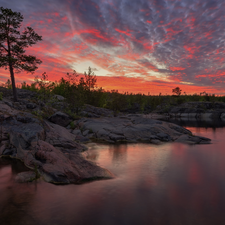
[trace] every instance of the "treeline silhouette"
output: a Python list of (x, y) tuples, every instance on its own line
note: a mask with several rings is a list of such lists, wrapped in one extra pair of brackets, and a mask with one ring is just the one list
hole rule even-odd
[[(137, 94), (125, 92), (124, 94), (120, 93), (116, 90), (106, 91), (100, 87), (100, 88), (96, 86), (97, 79), (92, 69), (89, 66), (87, 74), (86, 72), (82, 75), (78, 75), (75, 70), (72, 74), (68, 73), (58, 81), (53, 82), (48, 80), (48, 75), (44, 72), (41, 77), (35, 77), (34, 82), (30, 84), (23, 82), (20, 87), (22, 89), (26, 89), (37, 92), (39, 96), (44, 102), (48, 102), (51, 97), (55, 95), (60, 95), (65, 97), (69, 110), (74, 113), (79, 114), (85, 104), (89, 104), (98, 107), (110, 109), (115, 112), (142, 113), (147, 113), (151, 112), (157, 108), (157, 106), (161, 105), (161, 109), (166, 112), (171, 107), (185, 102), (196, 101), (204, 101), (217, 102), (215, 101), (225, 102), (225, 96), (216, 96), (213, 94), (209, 94), (205, 92), (198, 94), (189, 95), (178, 92), (176, 93), (173, 88), (171, 92), (177, 94), (169, 95), (162, 95), (161, 93), (158, 95), (147, 95), (139, 93)], [(8, 88), (11, 88), (9, 79), (4, 86)]]

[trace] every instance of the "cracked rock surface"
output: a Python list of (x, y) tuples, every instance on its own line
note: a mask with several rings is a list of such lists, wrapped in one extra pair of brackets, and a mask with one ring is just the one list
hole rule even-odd
[(54, 124), (45, 120), (41, 120), (32, 114), (28, 112), (19, 111), (0, 101), (0, 157), (5, 156), (18, 159), (24, 162), (27, 167), (37, 171), (47, 182), (68, 184), (69, 183), (80, 183), (88, 180), (112, 178), (113, 176), (109, 171), (98, 166), (92, 162), (84, 159), (81, 153), (85, 148), (84, 146), (74, 141), (76, 137), (65, 128), (56, 124)]
[(103, 142), (112, 143), (116, 143), (120, 142), (131, 143), (144, 142), (158, 144), (165, 142), (181, 142), (189, 144), (203, 144), (210, 143), (210, 139), (198, 136), (193, 136), (190, 131), (178, 125), (170, 123), (147, 118), (142, 115), (128, 115), (120, 117), (115, 117), (107, 118), (109, 117), (97, 118), (83, 118), (76, 122), (77, 127), (81, 130), (84, 136), (88, 137), (92, 140)]

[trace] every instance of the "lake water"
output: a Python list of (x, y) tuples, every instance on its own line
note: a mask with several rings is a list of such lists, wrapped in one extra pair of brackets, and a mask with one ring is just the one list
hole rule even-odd
[(181, 225), (225, 225), (225, 128), (222, 126), (218, 128), (208, 126), (204, 127), (187, 127), (195, 134), (207, 137), (212, 139), (212, 144), (206, 145), (186, 145), (178, 143), (171, 143), (158, 146), (149, 144), (109, 145), (91, 145), (89, 151), (85, 153), (87, 157), (101, 166), (110, 170), (115, 175), (115, 179), (96, 181), (79, 185), (55, 185), (43, 182), (20, 184), (14, 182), (15, 173), (24, 170), (19, 162), (13, 163), (1, 159), (0, 166), (0, 225), (44, 225), (97, 224), (112, 225), (117, 224), (130, 225), (134, 224)]

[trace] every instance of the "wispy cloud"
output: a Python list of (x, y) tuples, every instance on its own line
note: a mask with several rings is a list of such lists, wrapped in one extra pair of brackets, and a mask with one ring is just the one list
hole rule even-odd
[[(54, 81), (73, 69), (76, 64), (76, 71), (83, 72), (79, 64), (90, 63), (102, 71), (103, 80), (109, 79), (112, 85), (102, 85), (114, 89), (125, 90), (116, 81), (115, 77), (120, 77), (120, 82), (128, 82), (125, 86), (130, 87), (130, 91), (135, 90), (134, 86), (138, 84), (140, 90), (147, 86), (151, 89), (164, 93), (167, 87), (180, 86), (184, 85), (185, 89), (194, 92), (193, 87), (197, 90), (203, 89), (217, 93), (224, 93), (225, 79), (224, 55), (225, 49), (225, 18), (224, 14), (225, 4), (224, 0), (150, 0), (73, 0), (48, 0), (44, 1), (14, 0), (9, 1), (0, 0), (1, 6), (10, 8), (15, 11), (20, 11), (24, 16), (24, 24), (33, 27), (37, 33), (43, 36), (43, 41), (28, 51), (33, 54), (38, 56), (43, 62), (37, 73), (47, 72)], [(138, 77), (141, 81), (134, 84), (130, 81), (136, 82)], [(24, 78), (26, 76), (18, 75)]]

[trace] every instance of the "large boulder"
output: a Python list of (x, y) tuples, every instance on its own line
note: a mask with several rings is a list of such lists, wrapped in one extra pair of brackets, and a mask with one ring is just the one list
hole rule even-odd
[[(83, 135), (87, 131), (89, 131), (89, 138), (96, 141), (111, 143), (125, 142), (128, 143), (140, 142), (157, 143), (177, 141), (187, 143), (189, 144), (210, 143), (210, 139), (201, 137), (195, 136), (188, 130), (180, 126), (170, 123), (151, 119), (141, 115), (134, 116), (129, 116), (118, 117), (108, 118), (84, 118), (78, 121), (77, 122), (77, 126), (83, 131)], [(182, 136), (184, 138), (179, 138)]]
[[(0, 102), (0, 156), (6, 156), (18, 159), (24, 162), (27, 167), (33, 169), (47, 181), (54, 183), (80, 183), (88, 180), (110, 178), (114, 177), (109, 171), (98, 166), (92, 162), (85, 160), (81, 154), (86, 148), (74, 141), (76, 136), (63, 127), (44, 120), (40, 120), (30, 113), (16, 110), (7, 105), (3, 102)], [(33, 179), (33, 173), (24, 173), (26, 174), (21, 174), (15, 179), (19, 182), (29, 181)]]

